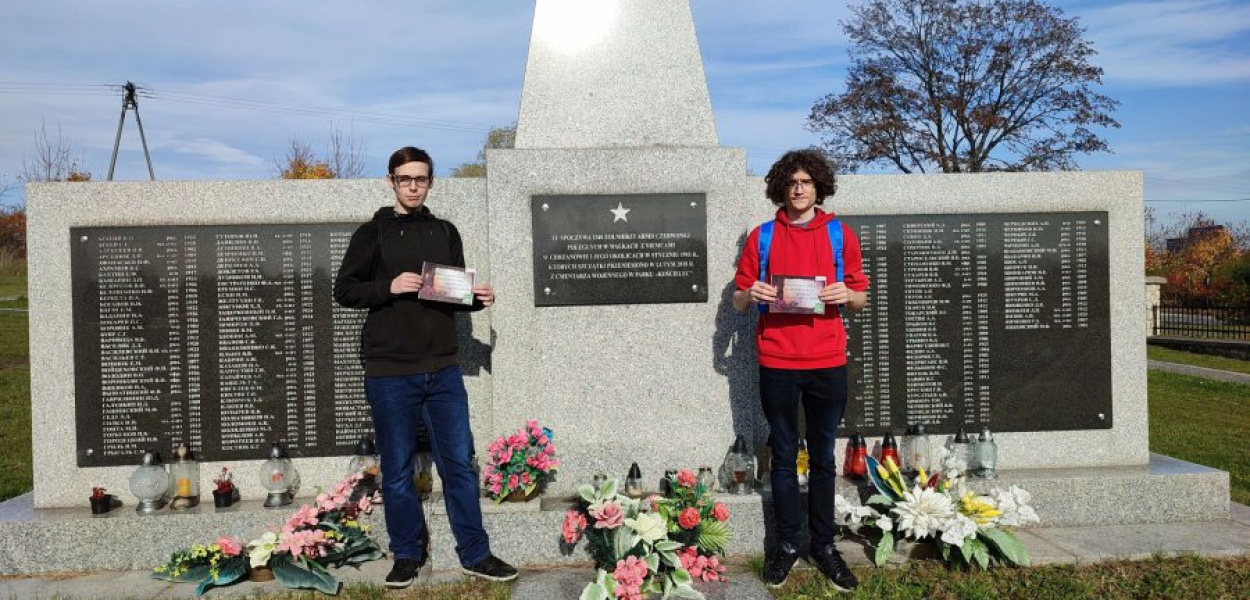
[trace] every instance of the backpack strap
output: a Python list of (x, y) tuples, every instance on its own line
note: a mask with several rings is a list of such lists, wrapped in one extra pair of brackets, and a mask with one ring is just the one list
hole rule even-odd
[[(765, 277), (767, 270), (775, 221), (771, 220), (762, 224), (759, 229), (758, 244), (759, 267), (757, 279), (762, 282), (766, 282)], [(764, 314), (768, 312), (768, 305), (764, 303), (759, 303), (756, 305), (760, 314)]]
[(843, 234), (841, 222), (836, 220), (830, 220), (827, 224), (827, 229), (833, 255), (835, 266), (835, 281), (840, 282), (844, 281), (843, 246)]

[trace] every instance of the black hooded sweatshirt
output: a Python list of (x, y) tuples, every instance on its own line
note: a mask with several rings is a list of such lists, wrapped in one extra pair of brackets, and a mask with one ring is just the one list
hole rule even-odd
[(442, 368), (458, 364), (458, 346), (454, 315), (456, 311), (479, 310), (484, 306), (476, 298), (473, 307), (419, 300), (416, 293), (393, 295), (390, 290), (392, 280), (403, 272), (421, 273), (425, 261), (464, 268), (465, 264), (461, 237), (453, 224), (436, 217), (424, 206), (409, 214), (396, 213), (393, 206), (379, 208), (370, 221), (363, 224), (353, 234), (335, 281), (333, 298), (344, 307), (370, 310), (362, 332), (361, 353), (366, 376), (405, 376), (436, 371)]

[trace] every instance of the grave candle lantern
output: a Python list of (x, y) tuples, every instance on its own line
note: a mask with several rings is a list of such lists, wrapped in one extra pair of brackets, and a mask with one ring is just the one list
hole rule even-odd
[(262, 465), (259, 473), (261, 485), (269, 492), (263, 506), (270, 508), (284, 506), (291, 503), (293, 483), (298, 480), (298, 473), (284, 448), (278, 442), (274, 442), (271, 447), (268, 459)]
[(170, 481), (173, 492), (173, 499), (170, 504), (170, 509), (184, 509), (198, 505), (199, 499), (200, 466), (193, 453), (186, 443), (181, 443), (175, 449), (175, 461), (169, 465)]
[(167, 492), (169, 487), (169, 474), (164, 467), (159, 453), (154, 450), (148, 450), (143, 454), (140, 465), (132, 474), (129, 480), (129, 488), (131, 492), (139, 501), (135, 511), (141, 515), (152, 514), (164, 506), (164, 496)]

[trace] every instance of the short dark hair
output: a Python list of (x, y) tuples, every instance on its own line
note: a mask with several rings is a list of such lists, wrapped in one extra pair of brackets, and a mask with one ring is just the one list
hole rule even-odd
[(434, 176), (434, 167), (433, 160), (427, 152), (419, 148), (411, 146), (406, 146), (394, 152), (389, 159), (388, 168), (388, 175), (393, 175), (396, 168), (410, 162), (421, 162), (426, 164), (429, 168), (431, 181)]
[(812, 178), (815, 184), (816, 196), (816, 204), (821, 205), (826, 197), (834, 195), (837, 189), (836, 177), (833, 167), (822, 152), (813, 148), (793, 150), (786, 153), (773, 164), (765, 178), (766, 186), (766, 196), (776, 205), (781, 207), (785, 204), (791, 177), (799, 170), (807, 172)]

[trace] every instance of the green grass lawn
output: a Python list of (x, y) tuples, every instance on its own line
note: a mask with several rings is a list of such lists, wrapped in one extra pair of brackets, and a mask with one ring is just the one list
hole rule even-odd
[(1250, 375), (1250, 361), (1188, 352), (1155, 346), (1148, 346), (1148, 359), (1160, 361), (1184, 364), (1193, 366), (1237, 372)]
[(4, 298), (27, 297), (27, 277), (24, 272), (18, 273), (6, 273), (0, 272), (0, 298)]
[(1242, 385), (1159, 371), (1149, 371), (1148, 376), (1150, 449), (1154, 452), (1229, 471), (1232, 500), (1244, 504), (1250, 503), (1250, 445), (1246, 441), (1250, 436), (1250, 386)]
[(813, 569), (796, 570), (785, 585), (773, 593), (778, 600), (806, 600), (830, 598), (909, 600), (972, 600), (1006, 598), (1032, 600), (1051, 600), (1096, 598), (1100, 600), (1244, 599), (1250, 589), (1250, 557), (1219, 559), (1182, 557), (1132, 561), (1103, 562), (1092, 565), (1062, 565), (1025, 568), (1004, 568), (991, 571), (962, 571), (950, 569), (935, 561), (918, 561), (896, 568), (874, 569), (870, 567), (854, 568), (861, 585), (853, 594), (839, 594)]
[(28, 358), (28, 320), (25, 314), (0, 313), (0, 447), (7, 450), (0, 454), (0, 501), (30, 491), (33, 485), (32, 460), (30, 382)]

